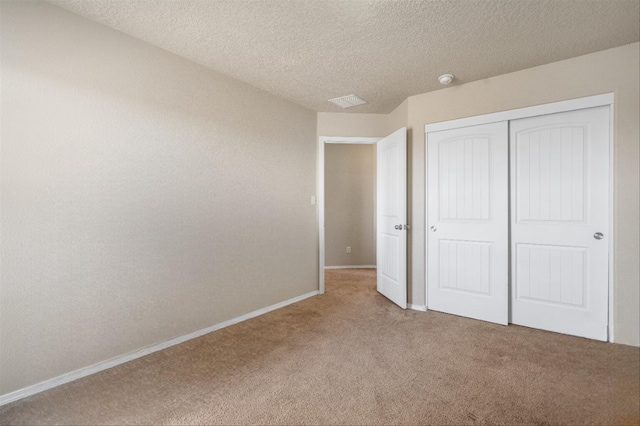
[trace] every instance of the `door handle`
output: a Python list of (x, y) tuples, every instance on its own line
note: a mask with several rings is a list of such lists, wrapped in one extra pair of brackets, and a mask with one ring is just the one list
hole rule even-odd
[(604, 238), (604, 234), (600, 232), (596, 232), (593, 237), (597, 240), (600, 240)]
[(395, 224), (394, 229), (398, 230), (402, 230), (402, 225), (396, 225)]
[(431, 232), (435, 232), (437, 231), (437, 227), (433, 226), (430, 227)]

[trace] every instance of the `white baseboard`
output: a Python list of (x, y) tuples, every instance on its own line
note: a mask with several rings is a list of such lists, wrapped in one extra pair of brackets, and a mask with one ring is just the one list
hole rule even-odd
[(425, 305), (421, 305), (409, 304), (406, 306), (410, 309), (418, 311), (425, 312), (427, 311), (427, 307)]
[(324, 269), (376, 269), (376, 265), (343, 265), (341, 266), (325, 266)]
[(4, 405), (52, 388), (96, 373), (133, 360), (167, 348), (218, 330), (244, 321), (270, 312), (319, 294), (318, 290), (266, 307), (262, 308), (240, 316), (188, 334), (163, 342), (121, 356), (70, 372), (36, 384), (0, 396), (0, 406)]

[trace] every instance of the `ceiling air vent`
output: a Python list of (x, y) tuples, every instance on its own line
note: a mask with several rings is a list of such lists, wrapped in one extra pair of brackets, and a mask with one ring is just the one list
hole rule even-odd
[(368, 103), (354, 94), (345, 96), (327, 100), (344, 109)]

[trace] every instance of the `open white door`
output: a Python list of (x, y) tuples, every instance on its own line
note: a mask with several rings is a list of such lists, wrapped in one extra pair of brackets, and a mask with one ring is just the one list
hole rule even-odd
[(507, 122), (494, 123), (436, 132), (427, 134), (428, 188), (427, 256), (428, 298), (428, 309), (459, 315), (506, 325), (508, 321), (508, 133)]
[(406, 310), (407, 304), (406, 257), (406, 189), (407, 183), (406, 162), (406, 137), (407, 129), (403, 127), (377, 143), (377, 290), (399, 306)]

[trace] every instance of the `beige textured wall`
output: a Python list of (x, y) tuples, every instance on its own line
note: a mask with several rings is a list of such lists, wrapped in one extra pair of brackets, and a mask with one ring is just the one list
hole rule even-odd
[[(389, 114), (387, 118), (387, 123), (386, 130), (384, 136), (388, 135), (401, 128), (407, 126), (408, 120), (408, 99), (406, 99)], [(410, 133), (407, 138), (410, 139)]]
[[(326, 144), (325, 155), (325, 266), (366, 265), (376, 265), (375, 207), (376, 154), (375, 145), (339, 144)], [(346, 246), (351, 247), (351, 254), (346, 253)]]
[(346, 113), (317, 113), (317, 136), (324, 136), (363, 137), (380, 137), (385, 136), (390, 133), (387, 128), (388, 126), (388, 115), (384, 114), (368, 114)]
[(615, 342), (640, 346), (639, 206), (640, 134), (639, 126), (640, 72), (639, 61), (640, 43), (628, 45), (575, 58), (416, 96), (408, 98), (408, 123), (411, 130), (411, 193), (412, 205), (410, 222), (413, 226), (411, 250), (412, 267), (410, 291), (412, 303), (422, 304), (425, 300), (424, 241), (425, 223), (425, 143), (424, 124), (437, 122), (610, 92), (614, 92), (614, 203), (615, 251), (614, 314)]
[(309, 197), (315, 194), (316, 118), (317, 114), (46, 3), (1, 2), (1, 97), (0, 224), (1, 228), (0, 313), (0, 395), (123, 354), (316, 290), (318, 280), (316, 214)]

